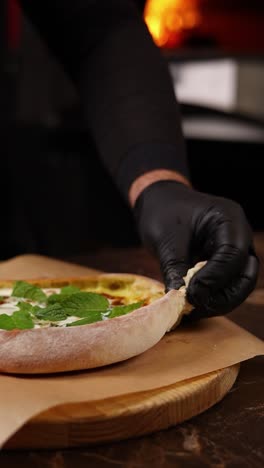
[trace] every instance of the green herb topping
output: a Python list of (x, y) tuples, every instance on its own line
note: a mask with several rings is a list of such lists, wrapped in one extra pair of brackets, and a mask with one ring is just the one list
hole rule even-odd
[[(78, 288), (74, 286), (67, 286), (62, 288), (59, 294), (53, 294), (48, 297), (41, 288), (35, 286), (23, 281), (17, 281), (14, 286), (11, 296), (20, 300), (17, 305), (18, 309), (12, 315), (0, 314), (0, 329), (10, 330), (17, 329), (29, 329), (34, 328), (34, 324), (41, 326), (59, 326), (58, 322), (67, 320), (70, 316), (77, 319), (73, 321), (64, 324), (68, 327), (89, 324), (100, 321), (115, 318), (131, 312), (142, 306), (144, 302), (138, 302), (127, 305), (112, 306), (108, 299), (104, 296), (100, 294), (92, 292), (83, 292)], [(38, 304), (33, 305), (27, 301), (29, 300)]]

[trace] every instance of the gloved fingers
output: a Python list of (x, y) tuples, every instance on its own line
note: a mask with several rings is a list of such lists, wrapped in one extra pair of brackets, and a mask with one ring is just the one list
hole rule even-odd
[(244, 213), (243, 209), (237, 204), (228, 200), (222, 200), (221, 205), (212, 206), (200, 219), (195, 226), (196, 240), (207, 254), (208, 258), (212, 256), (220, 247), (227, 245), (231, 245), (238, 249), (239, 251), (248, 253), (248, 248), (252, 241), (252, 232)]
[(245, 266), (248, 257), (251, 240), (248, 229), (244, 229), (240, 222), (234, 226), (233, 222), (223, 221), (214, 232), (210, 232), (210, 227), (207, 226), (208, 231), (206, 241), (207, 246), (201, 246), (201, 250), (204, 254), (204, 260), (207, 260), (206, 265), (194, 275), (190, 282), (189, 289), (189, 296), (191, 303), (197, 307), (205, 303), (210, 295), (215, 294), (218, 290), (222, 290), (226, 286), (231, 283), (232, 280), (238, 276)]
[(177, 230), (163, 237), (162, 240), (158, 246), (157, 251), (160, 263), (161, 270), (165, 285), (166, 292), (172, 289), (178, 289), (185, 284), (183, 278), (190, 267), (189, 254), (189, 230), (183, 227), (177, 227)]
[[(229, 285), (213, 294), (208, 296), (206, 301), (195, 308), (191, 313), (189, 317), (191, 321), (205, 317), (209, 317), (227, 314), (242, 303), (254, 289), (256, 284), (258, 274), (259, 262), (256, 256), (254, 254), (248, 256), (247, 262), (243, 271), (235, 280), (231, 281)], [(187, 298), (190, 303), (193, 297), (189, 298), (189, 288), (187, 291)]]
[(167, 263), (164, 272), (163, 270), (163, 275), (165, 286), (165, 291), (167, 292), (173, 289), (179, 289), (180, 287), (185, 285), (183, 278), (186, 274), (188, 270), (190, 267), (190, 265), (184, 261), (178, 261), (172, 260)]

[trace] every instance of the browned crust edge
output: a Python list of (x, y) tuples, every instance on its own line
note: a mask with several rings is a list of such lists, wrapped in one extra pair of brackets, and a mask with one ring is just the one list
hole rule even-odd
[[(154, 285), (160, 288), (160, 290), (164, 290), (164, 286), (160, 281), (150, 278), (146, 276), (129, 273), (98, 273), (94, 274), (89, 274), (86, 276), (61, 277), (57, 278), (51, 278), (41, 277), (34, 279), (29, 279), (25, 278), (22, 280), (32, 284), (45, 288), (51, 287), (62, 287), (71, 284), (78, 285), (85, 287), (89, 283), (96, 282), (104, 279), (120, 279), (124, 281), (144, 281), (150, 285)], [(11, 287), (15, 282), (21, 280), (14, 280), (8, 279), (6, 280), (0, 280), (0, 288)]]

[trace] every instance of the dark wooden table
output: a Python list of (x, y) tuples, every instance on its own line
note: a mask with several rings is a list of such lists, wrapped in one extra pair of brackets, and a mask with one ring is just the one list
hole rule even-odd
[[(222, 401), (206, 412), (181, 425), (144, 437), (100, 446), (65, 450), (12, 452), (1, 452), (0, 457), (0, 468), (7, 468), (67, 468), (71, 467), (122, 468), (204, 467), (227, 468), (264, 468), (264, 356), (242, 363), (240, 374), (236, 383), (229, 393)], [(126, 271), (160, 278), (159, 269), (155, 260), (142, 249), (108, 249), (98, 250), (86, 255), (69, 259), (82, 264), (107, 271)], [(260, 274), (257, 289), (241, 307), (230, 314), (231, 319), (264, 340), (264, 235), (258, 234), (255, 239), (261, 262)]]

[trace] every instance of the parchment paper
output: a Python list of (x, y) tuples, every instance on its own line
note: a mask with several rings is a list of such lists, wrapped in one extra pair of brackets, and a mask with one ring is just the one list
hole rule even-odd
[[(198, 324), (190, 326), (183, 326), (168, 334), (154, 347), (141, 355), (121, 363), (96, 370), (48, 376), (16, 376), (0, 375), (0, 447), (4, 444), (14, 433), (32, 417), (47, 409), (61, 404), (104, 399), (116, 396), (158, 388), (214, 371), (243, 361), (264, 353), (264, 343), (257, 338), (227, 319), (221, 317), (204, 320)], [(0, 264), (0, 279), (16, 279), (40, 277), (72, 276), (86, 274), (91, 270), (44, 257), (30, 255), (16, 258)]]

